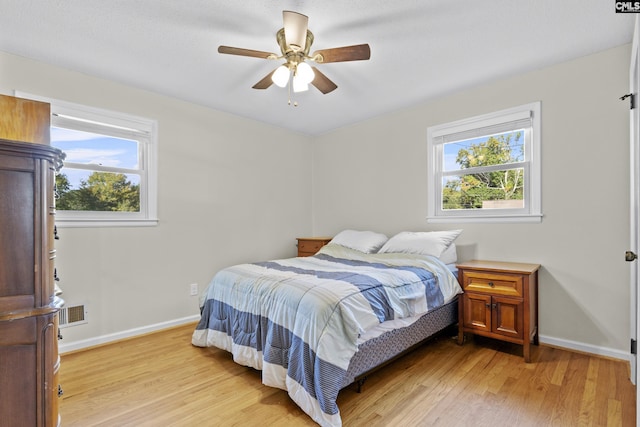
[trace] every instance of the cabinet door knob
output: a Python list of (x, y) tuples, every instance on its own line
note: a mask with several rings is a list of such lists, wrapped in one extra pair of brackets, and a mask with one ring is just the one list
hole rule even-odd
[(489, 282), (488, 285), (489, 286), (493, 288), (495, 286), (493, 282)]

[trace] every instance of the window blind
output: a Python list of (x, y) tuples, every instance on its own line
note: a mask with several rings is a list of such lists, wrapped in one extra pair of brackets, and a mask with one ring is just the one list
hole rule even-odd
[(527, 129), (532, 127), (532, 111), (523, 111), (495, 119), (492, 123), (486, 124), (486, 120), (484, 126), (478, 127), (477, 122), (473, 122), (463, 123), (449, 128), (439, 129), (433, 134), (433, 143), (440, 144), (465, 140), (499, 134), (520, 129)]

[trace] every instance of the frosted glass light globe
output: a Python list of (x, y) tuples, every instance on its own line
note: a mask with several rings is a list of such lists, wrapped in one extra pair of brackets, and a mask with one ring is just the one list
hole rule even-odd
[(290, 72), (288, 67), (284, 65), (280, 65), (271, 76), (273, 83), (280, 87), (285, 87), (289, 80)]
[(293, 91), (296, 92), (300, 92), (307, 91), (309, 87), (307, 83), (301, 80), (299, 76), (297, 76), (297, 75), (293, 77)]
[(316, 75), (310, 65), (305, 62), (302, 62), (297, 65), (296, 70), (296, 74), (299, 79), (303, 82), (307, 84), (311, 83)]

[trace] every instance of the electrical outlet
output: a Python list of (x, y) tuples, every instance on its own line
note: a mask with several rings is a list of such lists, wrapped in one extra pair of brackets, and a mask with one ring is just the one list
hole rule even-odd
[(197, 296), (199, 292), (198, 289), (198, 285), (197, 283), (193, 283), (191, 284), (190, 285), (190, 295), (193, 296)]

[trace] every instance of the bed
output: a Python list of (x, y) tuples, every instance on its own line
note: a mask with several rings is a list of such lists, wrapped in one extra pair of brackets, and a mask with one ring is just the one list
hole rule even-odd
[(437, 256), (420, 253), (397, 252), (392, 246), (387, 253), (384, 245), (363, 251), (339, 244), (341, 239), (335, 239), (315, 255), (232, 266), (217, 273), (200, 299), (201, 319), (192, 335), (192, 344), (201, 347), (213, 346), (230, 352), (235, 362), (262, 371), (262, 382), (266, 385), (283, 389), (314, 421), (323, 426), (341, 426), (341, 420), (336, 401), (339, 390), (355, 382), (359, 383), (371, 371), (441, 330), (457, 322), (457, 295), (462, 291), (451, 268), (439, 258), (448, 245)]

